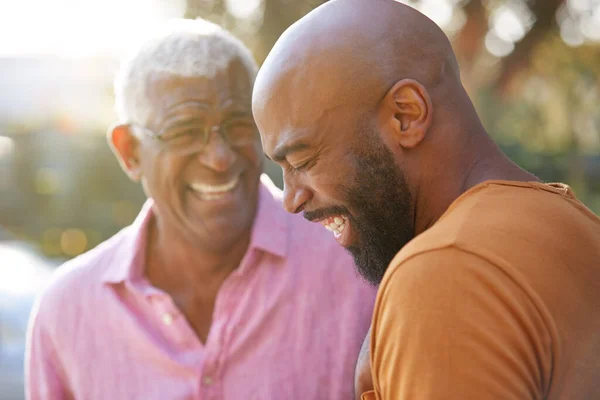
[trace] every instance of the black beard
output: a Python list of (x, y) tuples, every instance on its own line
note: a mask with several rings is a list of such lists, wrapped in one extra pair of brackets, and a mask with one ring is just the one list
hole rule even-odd
[(390, 263), (400, 249), (414, 237), (414, 226), (412, 218), (411, 195), (404, 174), (394, 161), (392, 153), (381, 141), (376, 132), (362, 132), (360, 136), (364, 139), (369, 139), (361, 143), (361, 149), (357, 154), (358, 163), (356, 177), (352, 185), (347, 190), (348, 208), (353, 211), (354, 216), (349, 216), (351, 226), (356, 235), (358, 241), (347, 249), (354, 258), (359, 273), (369, 282), (374, 285), (379, 285)]

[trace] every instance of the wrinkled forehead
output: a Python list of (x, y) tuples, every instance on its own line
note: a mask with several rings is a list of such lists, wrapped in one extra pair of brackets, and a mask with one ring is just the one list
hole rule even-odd
[(250, 109), (253, 78), (239, 59), (233, 59), (227, 67), (218, 71), (213, 76), (183, 76), (160, 72), (156, 72), (150, 75), (146, 82), (146, 98), (152, 108), (156, 111), (167, 109), (177, 103), (188, 101), (199, 101), (218, 107), (223, 104), (234, 102), (238, 105)]

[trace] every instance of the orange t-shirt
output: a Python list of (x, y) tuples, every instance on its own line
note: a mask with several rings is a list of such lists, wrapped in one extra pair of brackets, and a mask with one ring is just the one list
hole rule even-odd
[(370, 352), (374, 391), (363, 395), (362, 399), (409, 400), (496, 399), (510, 400), (539, 399), (600, 399), (600, 219), (575, 198), (566, 185), (499, 181), (488, 181), (473, 188), (458, 198), (434, 225), (403, 248), (393, 260), (380, 286), (373, 317)]

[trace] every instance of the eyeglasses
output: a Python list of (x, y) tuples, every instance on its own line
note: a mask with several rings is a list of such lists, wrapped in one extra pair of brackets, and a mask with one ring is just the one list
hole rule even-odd
[(213, 133), (219, 133), (223, 141), (233, 148), (239, 148), (257, 143), (258, 135), (257, 130), (253, 120), (249, 117), (239, 117), (226, 120), (219, 125), (214, 126), (206, 125), (200, 122), (192, 122), (181, 124), (157, 133), (143, 126), (137, 124), (131, 123), (129, 125), (140, 130), (145, 136), (158, 141), (171, 148), (178, 149), (198, 149), (202, 150), (207, 147), (211, 139)]

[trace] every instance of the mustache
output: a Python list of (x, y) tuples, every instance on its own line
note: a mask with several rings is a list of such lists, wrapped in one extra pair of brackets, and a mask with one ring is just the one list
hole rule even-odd
[(332, 216), (341, 215), (345, 215), (350, 217), (350, 213), (349, 213), (348, 209), (342, 206), (333, 206), (331, 207), (323, 208), (310, 211), (306, 211), (302, 214), (304, 218), (311, 222), (319, 221)]

